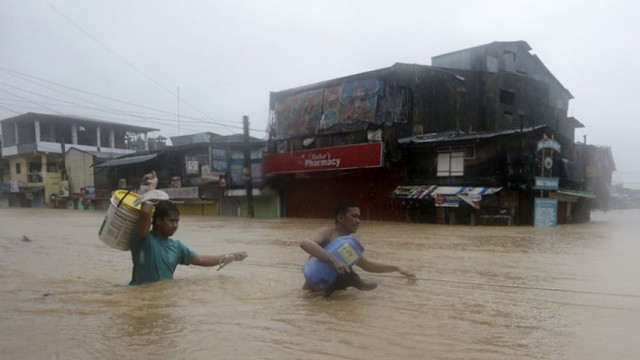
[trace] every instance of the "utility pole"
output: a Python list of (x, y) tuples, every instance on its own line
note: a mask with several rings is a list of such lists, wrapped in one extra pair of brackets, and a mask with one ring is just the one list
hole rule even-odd
[(65, 140), (64, 136), (60, 136), (61, 157), (61, 163), (60, 165), (62, 169), (61, 170), (61, 180), (66, 180), (67, 171), (66, 170), (66, 160), (65, 162), (66, 152)]
[(178, 129), (178, 133), (179, 137), (181, 135), (180, 132), (180, 88), (178, 85), (177, 90), (177, 113)]
[(247, 200), (248, 211), (248, 215), (251, 219), (255, 217), (254, 208), (252, 187), (251, 164), (251, 153), (249, 131), (249, 120), (248, 116), (243, 116), (244, 140), (244, 166), (242, 170), (242, 174), (245, 185)]

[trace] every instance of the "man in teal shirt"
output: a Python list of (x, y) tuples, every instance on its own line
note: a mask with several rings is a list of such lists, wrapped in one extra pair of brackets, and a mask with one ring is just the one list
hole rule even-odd
[[(231, 261), (240, 261), (247, 257), (247, 253), (242, 251), (221, 255), (200, 255), (194, 252), (181, 242), (170, 237), (178, 230), (179, 220), (179, 211), (175, 204), (165, 200), (155, 204), (155, 212), (153, 203), (143, 203), (131, 240), (131, 250), (133, 266), (131, 285), (139, 285), (173, 278), (173, 274), (178, 264), (186, 265), (209, 266), (223, 265)], [(155, 172), (145, 175), (146, 183), (152, 191), (157, 187), (157, 179)]]

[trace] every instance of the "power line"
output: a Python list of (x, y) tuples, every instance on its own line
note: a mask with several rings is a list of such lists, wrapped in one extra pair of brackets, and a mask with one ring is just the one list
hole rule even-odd
[(21, 99), (29, 102), (37, 106), (39, 106), (45, 109), (55, 113), (57, 114), (61, 114), (59, 112), (53, 109), (43, 105), (36, 103), (38, 102), (31, 101), (31, 100), (20, 96), (16, 94), (10, 92), (3, 89), (0, 89), (0, 91), (2, 91), (10, 95)]
[(159, 87), (173, 96), (177, 96), (173, 92), (168, 89), (154, 79), (138, 68), (133, 64), (107, 46), (94, 36), (72, 20), (59, 10), (53, 5), (49, 3), (49, 5), (54, 11), (77, 29), (87, 36), (92, 40), (98, 44), (103, 48), (119, 59), (129, 66), (137, 72)]
[(123, 57), (107, 46), (102, 42), (63, 13), (53, 5), (49, 3), (49, 5), (55, 12), (80, 31), (113, 55), (119, 59), (160, 88), (170, 94), (178, 100), (183, 102), (209, 119), (212, 119), (212, 117), (192, 104), (188, 101), (180, 98), (177, 94), (167, 88), (137, 67), (132, 63)]
[[(172, 115), (176, 115), (175, 114), (162, 110), (143, 105), (136, 104), (129, 102), (102, 95), (88, 91), (72, 87), (62, 84), (50, 81), (45, 79), (30, 75), (26, 74), (13, 70), (2, 67), (0, 67), (0, 71), (4, 71), (10, 74), (23, 80), (22, 77), (26, 77), (34, 79), (43, 82), (51, 84), (56, 86), (83, 93), (97, 97), (120, 103), (145, 109)], [(37, 84), (36, 85), (48, 88), (43, 85)]]
[[(137, 115), (130, 113), (111, 108), (105, 107), (97, 103), (96, 105), (100, 107), (93, 107), (52, 97), (50, 96), (38, 93), (28, 90), (9, 84), (0, 81), (0, 84), (37, 96), (43, 97), (47, 99), (60, 102), (69, 106), (76, 106), (81, 107), (87, 109), (99, 111), (128, 116), (135, 117), (147, 120), (158, 119), (153, 117)], [(42, 105), (42, 101), (36, 104)], [(53, 105), (61, 106), (59, 103)], [(95, 104), (95, 103), (90, 101), (87, 102)]]
[(2, 108), (10, 112), (12, 112), (16, 114), (20, 114), (20, 112), (18, 112), (9, 108), (6, 107), (2, 105), (0, 105), (0, 108)]
[[(96, 104), (88, 100), (70, 95), (59, 90), (39, 83), (38, 82), (43, 82), (51, 85), (86, 94), (96, 97), (123, 104), (148, 110), (159, 113), (175, 118), (176, 114), (171, 112), (133, 103), (126, 101), (102, 95), (55, 82), (31, 75), (25, 74), (17, 71), (2, 67), (0, 67), (0, 71), (3, 71), (19, 79), (55, 92), (91, 103)], [(181, 119), (188, 119), (218, 126), (230, 129), (242, 129), (242, 126), (222, 123), (217, 121), (181, 115), (180, 114)], [(124, 115), (140, 118), (142, 116), (136, 116), (135, 113), (114, 109), (100, 104), (96, 105)], [(266, 130), (254, 129), (251, 131), (266, 132)], [(168, 124), (175, 127), (172, 123)], [(36, 80), (37, 82), (31, 80), (30, 79)], [(148, 117), (144, 117), (143, 118), (148, 119)]]

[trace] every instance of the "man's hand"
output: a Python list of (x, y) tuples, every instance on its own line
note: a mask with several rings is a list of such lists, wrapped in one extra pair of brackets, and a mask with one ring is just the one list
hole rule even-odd
[(398, 272), (405, 276), (409, 282), (410, 283), (414, 283), (416, 282), (416, 278), (414, 274), (405, 268), (399, 267), (398, 270)]
[(245, 251), (238, 251), (240, 252), (236, 252), (229, 254), (232, 255), (235, 261), (241, 261), (245, 259), (248, 255)]
[(218, 265), (219, 265), (218, 270), (217, 268), (218, 272), (220, 270), (227, 265), (234, 261), (241, 261), (247, 257), (248, 256), (246, 252), (242, 251), (238, 252), (233, 252), (235, 253), (226, 254), (220, 258)]
[(158, 180), (155, 171), (151, 171), (153, 172), (144, 175), (143, 179), (143, 183), (149, 187), (149, 190), (155, 190), (157, 186), (158, 182)]
[(333, 260), (333, 264), (339, 274), (344, 275), (345, 275), (351, 272), (351, 271), (348, 265), (344, 262), (336, 258)]

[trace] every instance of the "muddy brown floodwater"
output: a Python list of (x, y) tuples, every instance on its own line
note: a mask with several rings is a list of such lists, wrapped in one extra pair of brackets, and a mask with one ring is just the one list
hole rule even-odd
[(378, 289), (366, 293), (350, 288), (326, 299), (303, 293), (300, 267), (307, 258), (297, 244), (311, 230), (331, 220), (209, 218), (183, 216), (176, 236), (199, 253), (221, 253), (243, 249), (250, 253), (243, 263), (233, 263), (223, 269), (179, 266), (174, 280), (138, 287), (128, 287), (131, 268), (130, 254), (107, 247), (96, 236), (103, 212), (44, 209), (0, 209), (0, 358), (5, 359), (379, 359), (636, 359), (640, 353), (640, 220), (640, 210), (594, 213), (592, 223), (545, 229), (526, 227), (477, 227), (377, 222), (363, 222), (359, 232), (369, 258), (404, 264), (418, 275), (418, 283), (410, 284), (397, 274), (360, 274), (379, 281)]

